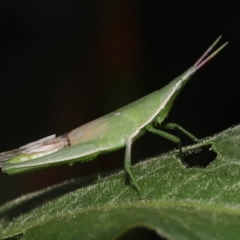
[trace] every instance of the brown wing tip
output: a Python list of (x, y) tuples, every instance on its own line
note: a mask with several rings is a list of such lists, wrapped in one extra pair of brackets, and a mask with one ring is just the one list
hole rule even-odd
[(18, 154), (19, 154), (19, 149), (15, 149), (10, 151), (0, 153), (0, 166), (1, 168), (4, 164), (6, 162), (11, 158), (12, 158)]

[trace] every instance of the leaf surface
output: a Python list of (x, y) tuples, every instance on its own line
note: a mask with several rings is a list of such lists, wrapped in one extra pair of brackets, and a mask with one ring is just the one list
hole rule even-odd
[(218, 155), (207, 167), (186, 167), (177, 156), (177, 152), (175, 151), (139, 163), (133, 167), (133, 172), (142, 191), (141, 197), (137, 192), (126, 180), (125, 172), (122, 171), (103, 178), (99, 181), (93, 181), (89, 184), (87, 179), (74, 180), (34, 193), (26, 195), (0, 207), (0, 239), (52, 239), (56, 240), (65, 239), (116, 239), (131, 229), (138, 227), (150, 229), (160, 236), (169, 239), (239, 239), (240, 231), (240, 126), (236, 126), (197, 144), (184, 148), (184, 156), (194, 156), (207, 147), (211, 146), (211, 150)]

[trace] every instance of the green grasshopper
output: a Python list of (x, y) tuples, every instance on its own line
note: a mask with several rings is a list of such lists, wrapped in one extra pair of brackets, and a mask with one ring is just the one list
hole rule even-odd
[(165, 123), (164, 120), (168, 115), (175, 99), (193, 74), (212, 58), (228, 44), (228, 41), (220, 47), (209, 56), (207, 57), (209, 53), (215, 46), (221, 38), (221, 35), (207, 50), (192, 67), (176, 78), (164, 87), (128, 105), (97, 119), (75, 129), (64, 135), (57, 137), (53, 135), (28, 144), (16, 149), (6, 152), (0, 153), (0, 166), (3, 172), (10, 174), (15, 174), (34, 170), (56, 165), (67, 163), (69, 164), (77, 161), (84, 162), (89, 161), (95, 158), (99, 155), (125, 147), (124, 167), (133, 185), (140, 191), (140, 189), (131, 170), (131, 151), (133, 142), (147, 131), (154, 133), (178, 144), (181, 157), (181, 140), (177, 137), (164, 131), (166, 129), (177, 129), (185, 134), (194, 141), (198, 141), (198, 139), (186, 130), (177, 124), (173, 123)]

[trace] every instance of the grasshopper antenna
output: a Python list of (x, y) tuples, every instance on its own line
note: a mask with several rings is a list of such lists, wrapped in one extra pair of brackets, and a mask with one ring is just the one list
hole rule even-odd
[(220, 40), (222, 36), (219, 36), (213, 43), (204, 53), (197, 61), (194, 65), (195, 69), (196, 72), (198, 70), (203, 66), (209, 61), (223, 49), (228, 43), (229, 42), (227, 42), (222, 45), (210, 55), (206, 58), (205, 58), (211, 51), (219, 41)]

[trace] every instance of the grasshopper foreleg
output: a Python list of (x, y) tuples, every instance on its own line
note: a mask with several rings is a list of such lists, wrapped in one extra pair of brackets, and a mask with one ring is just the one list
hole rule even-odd
[(150, 123), (147, 127), (146, 125), (146, 130), (153, 133), (158, 135), (171, 141), (177, 144), (179, 149), (179, 154), (181, 158), (182, 155), (182, 150), (181, 139), (171, 134), (161, 130), (157, 129), (155, 129)]
[(196, 142), (197, 142), (201, 141), (185, 129), (179, 125), (175, 123), (167, 123), (161, 126), (166, 129), (177, 129), (183, 133), (191, 139)]

